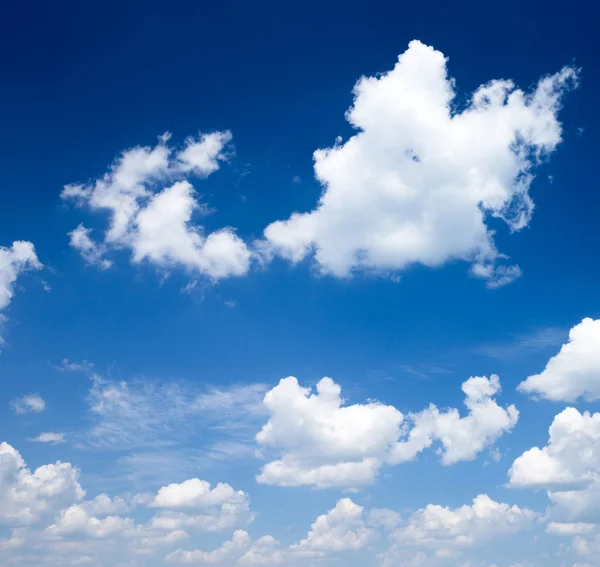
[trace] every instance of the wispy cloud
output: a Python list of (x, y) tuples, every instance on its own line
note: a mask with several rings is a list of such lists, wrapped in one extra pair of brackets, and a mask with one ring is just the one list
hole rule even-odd
[(189, 383), (139, 380), (125, 381), (114, 381), (93, 375), (88, 397), (90, 426), (76, 436), (76, 447), (115, 452), (118, 468), (133, 480), (166, 477), (174, 471), (189, 471), (209, 463), (252, 457), (254, 453), (254, 436), (265, 414), (262, 400), (268, 388), (265, 384), (242, 384), (199, 388)]
[(79, 362), (71, 361), (67, 358), (64, 358), (59, 365), (51, 365), (57, 370), (67, 372), (81, 372), (87, 374), (91, 373), (94, 367), (94, 364), (85, 360)]
[(46, 406), (45, 401), (37, 394), (30, 394), (19, 398), (14, 399), (11, 403), (14, 413), (18, 414), (33, 413), (38, 413), (43, 411)]
[(51, 432), (43, 432), (38, 437), (30, 439), (30, 441), (42, 443), (56, 444), (60, 444), (65, 442), (65, 433)]
[(491, 358), (500, 359), (513, 359), (523, 356), (532, 351), (537, 351), (555, 347), (560, 345), (566, 341), (568, 336), (568, 330), (560, 327), (544, 327), (528, 333), (519, 334), (510, 336), (504, 341), (478, 345), (470, 350), (474, 353)]

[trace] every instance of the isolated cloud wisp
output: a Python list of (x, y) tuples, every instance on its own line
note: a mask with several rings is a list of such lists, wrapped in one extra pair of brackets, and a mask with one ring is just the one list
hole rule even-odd
[(37, 394), (30, 394), (14, 399), (11, 403), (14, 413), (18, 414), (33, 413), (39, 413), (45, 410), (46, 406), (45, 400)]
[(338, 138), (334, 146), (314, 152), (316, 178), (324, 188), (316, 208), (309, 212), (292, 214), (288, 219), (272, 223), (264, 230), (266, 252), (297, 262), (312, 254), (321, 272), (344, 278), (359, 269), (384, 273), (401, 271), (413, 264), (435, 267), (456, 259), (471, 262), (473, 275), (485, 279), (490, 287), (505, 285), (520, 275), (519, 266), (504, 264), (487, 223), (488, 216), (501, 219), (515, 232), (530, 224), (534, 206), (529, 191), (535, 165), (561, 142), (562, 129), (557, 117), (563, 95), (577, 83), (577, 70), (569, 67), (541, 79), (530, 94), (516, 88), (511, 80), (495, 80), (481, 86), (473, 94), (467, 107), (461, 111), (454, 110), (455, 82), (448, 76), (444, 54), (414, 40), (392, 70), (379, 76), (360, 78), (354, 89), (354, 103), (345, 116), (358, 133), (345, 142)]

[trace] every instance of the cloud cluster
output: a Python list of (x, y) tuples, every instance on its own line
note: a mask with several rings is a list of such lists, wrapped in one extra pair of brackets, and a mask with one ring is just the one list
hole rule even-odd
[(397, 530), (394, 535), (397, 541), (410, 545), (440, 549), (460, 549), (482, 544), (495, 537), (519, 531), (531, 525), (538, 515), (531, 510), (496, 502), (484, 494), (476, 497), (471, 505), (465, 505), (455, 509), (431, 504), (413, 514), (406, 525)]
[[(15, 559), (33, 565), (43, 561), (52, 564), (62, 564), (82, 562), (113, 567), (119, 557), (149, 556), (155, 562), (159, 548), (173, 547), (189, 537), (189, 533), (216, 532), (233, 529), (253, 522), (254, 514), (250, 511), (248, 494), (221, 483), (212, 488), (206, 481), (194, 479), (160, 488), (156, 493), (119, 496), (113, 496), (103, 493), (85, 501), (85, 492), (79, 483), (79, 471), (69, 463), (44, 464), (31, 473), (18, 451), (6, 443), (0, 443), (0, 526), (13, 530), (10, 538), (0, 539), (0, 563), (7, 564)], [(136, 508), (142, 508), (153, 515), (142, 523), (132, 515)]]
[(456, 110), (454, 82), (447, 74), (445, 55), (418, 41), (412, 41), (391, 72), (360, 79), (354, 89), (354, 103), (345, 116), (358, 133), (343, 143), (339, 138), (333, 147), (314, 152), (315, 174), (324, 189), (315, 209), (268, 225), (264, 232), (266, 253), (279, 255), (295, 263), (312, 254), (321, 272), (344, 278), (357, 269), (386, 273), (400, 271), (416, 263), (434, 268), (454, 259), (472, 262), (472, 274), (485, 279), (491, 287), (505, 285), (520, 275), (519, 267), (500, 263), (505, 257), (496, 248), (488, 217), (502, 219), (513, 232), (528, 226), (534, 207), (529, 191), (535, 165), (559, 145), (562, 129), (557, 117), (563, 95), (577, 83), (577, 70), (568, 66), (552, 76), (541, 78), (531, 93), (525, 93), (508, 80), (493, 80), (476, 89), (465, 109)]
[(465, 404), (469, 413), (463, 418), (457, 409), (440, 410), (433, 404), (424, 410), (406, 417), (395, 407), (372, 401), (364, 404), (345, 405), (341, 395), (341, 387), (329, 378), (324, 378), (316, 385), (316, 393), (312, 393), (310, 388), (302, 388), (295, 377), (287, 377), (265, 395), (264, 402), (271, 416), (256, 437), (258, 443), (267, 451), (275, 451), (280, 457), (265, 464), (257, 478), (260, 483), (288, 486), (306, 485), (321, 488), (336, 486), (353, 487), (372, 482), (385, 463), (394, 464), (414, 459), (420, 452), (437, 442), (441, 444), (442, 463), (450, 464), (475, 458), (484, 448), (492, 446), (499, 436), (511, 430), (517, 424), (518, 412), (513, 405), (504, 410), (493, 397), (500, 391), (499, 377), (472, 377), (463, 383), (462, 388), (466, 396)]
[(90, 183), (65, 185), (60, 197), (91, 209), (108, 211), (110, 215), (110, 223), (101, 241), (93, 240), (90, 229), (81, 224), (70, 233), (70, 245), (81, 253), (88, 263), (107, 268), (113, 263), (107, 256), (114, 249), (129, 249), (134, 263), (147, 262), (162, 269), (180, 266), (192, 273), (215, 279), (246, 274), (249, 268), (251, 253), (245, 243), (229, 227), (205, 235), (202, 227), (193, 223), (194, 213), (206, 213), (206, 206), (199, 202), (193, 186), (186, 178), (193, 176), (204, 178), (219, 169), (220, 163), (226, 159), (225, 149), (231, 138), (230, 132), (214, 132), (194, 138), (187, 138), (184, 148), (176, 150), (168, 145), (170, 135), (163, 135), (155, 147), (139, 146), (124, 151), (114, 162), (107, 173)]

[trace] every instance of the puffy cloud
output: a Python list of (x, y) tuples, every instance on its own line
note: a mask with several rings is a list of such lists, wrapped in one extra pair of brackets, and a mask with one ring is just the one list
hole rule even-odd
[(496, 502), (484, 494), (476, 497), (471, 505), (467, 505), (454, 509), (431, 504), (416, 512), (410, 519), (407, 525), (394, 532), (396, 540), (405, 545), (428, 547), (439, 549), (455, 550), (479, 545), (498, 536), (516, 532), (530, 526), (537, 517), (536, 513), (528, 509)]
[(268, 463), (263, 468), (257, 478), (258, 482), (287, 486), (310, 485), (320, 488), (332, 486), (351, 486), (363, 484), (373, 480), (386, 456), (399, 437), (403, 415), (396, 408), (375, 402), (345, 406), (341, 397), (341, 387), (329, 378), (324, 378), (317, 383), (315, 395), (309, 388), (302, 388), (295, 377), (287, 377), (265, 395), (264, 402), (271, 414), (268, 421), (256, 436), (257, 442), (266, 448), (273, 448), (282, 452), (282, 458)]
[(275, 565), (283, 562), (285, 555), (285, 551), (278, 548), (279, 542), (271, 536), (267, 535), (259, 538), (252, 545), (239, 559), (237, 563), (241, 565)]
[(366, 526), (363, 517), (363, 507), (357, 505), (348, 498), (342, 498), (332, 510), (318, 517), (312, 525), (307, 537), (290, 548), (296, 553), (305, 553), (309, 555), (331, 552), (336, 552), (362, 549), (376, 537), (376, 532)]
[(45, 432), (38, 435), (36, 438), (30, 439), (35, 442), (55, 444), (60, 444), (65, 442), (65, 433), (49, 432)]
[(44, 411), (46, 405), (44, 400), (38, 394), (30, 394), (13, 400), (11, 404), (15, 413), (17, 414), (34, 413), (38, 413)]
[[(213, 489), (206, 483), (197, 479), (164, 487), (153, 494), (114, 496), (102, 493), (89, 500), (83, 500), (85, 493), (78, 481), (79, 471), (67, 462), (41, 466), (32, 473), (26, 466), (18, 450), (3, 442), (0, 447), (0, 523), (13, 531), (9, 537), (0, 538), (0, 564), (51, 564), (60, 565), (86, 563), (104, 567), (119, 565), (154, 565), (162, 561), (165, 552), (159, 552), (159, 548), (167, 548), (167, 552), (189, 537), (187, 529), (208, 532), (234, 529), (240, 524), (246, 524), (253, 520), (247, 495), (224, 484), (218, 484)], [(275, 563), (278, 555), (277, 543), (266, 537), (240, 548), (236, 559), (250, 551), (246, 564), (267, 564), (269, 559)], [(158, 508), (157, 512), (142, 523), (138, 523), (149, 511)], [(145, 508), (136, 519), (125, 514), (133, 515), (135, 508)], [(216, 559), (226, 557), (227, 553), (213, 554)], [(242, 540), (236, 534), (232, 540), (237, 544)], [(146, 557), (144, 561), (138, 564), (137, 557)]]
[(577, 409), (570, 407), (556, 415), (550, 427), (548, 444), (544, 448), (534, 447), (526, 451), (514, 461), (509, 471), (509, 486), (520, 488), (542, 488), (548, 490), (548, 496), (555, 505), (551, 511), (556, 516), (563, 516), (570, 521), (591, 519), (597, 522), (600, 518), (597, 512), (600, 508), (600, 413), (580, 413)]
[(498, 405), (493, 397), (501, 390), (498, 376), (494, 375), (490, 377), (471, 377), (461, 385), (466, 396), (465, 404), (469, 412), (467, 416), (461, 418), (458, 410), (453, 408), (442, 412), (433, 404), (423, 411), (408, 416), (413, 425), (406, 440), (396, 444), (390, 458), (390, 462), (397, 463), (414, 459), (417, 454), (437, 441), (441, 443), (442, 462), (447, 465), (466, 460), (472, 460), (486, 447), (492, 446), (499, 436), (511, 430), (517, 424), (519, 413), (513, 404), (505, 409)]
[(216, 549), (209, 552), (197, 550), (193, 550), (185, 551), (180, 549), (170, 554), (166, 558), (167, 562), (187, 564), (220, 564), (226, 561), (231, 561), (241, 556), (244, 551), (248, 549), (251, 543), (251, 539), (247, 532), (240, 530), (236, 530), (231, 540), (226, 542)]
[(569, 67), (541, 79), (530, 94), (516, 88), (510, 80), (494, 80), (476, 89), (463, 111), (454, 110), (454, 81), (448, 76), (444, 54), (414, 40), (390, 72), (360, 79), (354, 89), (354, 103), (345, 117), (359, 132), (343, 143), (339, 137), (334, 146), (314, 152), (315, 174), (324, 189), (315, 210), (292, 214), (289, 219), (271, 223), (264, 231), (266, 251), (297, 262), (311, 254), (322, 272), (342, 277), (358, 269), (387, 273), (402, 270), (416, 263), (434, 268), (454, 259), (472, 262), (472, 273), (494, 286), (504, 285), (520, 275), (519, 267), (497, 263), (505, 257), (497, 250), (487, 221), (490, 216), (503, 220), (513, 232), (530, 224), (534, 205), (529, 193), (534, 168), (542, 156), (552, 153), (561, 140), (562, 129), (557, 117), (563, 95), (577, 82), (577, 70)]
[(372, 482), (385, 463), (396, 464), (413, 459), (422, 451), (438, 440), (441, 444), (442, 461), (445, 465), (472, 459), (486, 447), (491, 447), (498, 437), (513, 428), (518, 419), (518, 412), (513, 405), (505, 409), (499, 406), (493, 397), (501, 390), (498, 376), (469, 378), (462, 386), (469, 414), (461, 418), (458, 409), (441, 411), (433, 404), (421, 412), (409, 415), (406, 421), (402, 413), (394, 407), (371, 401), (365, 404), (345, 405), (341, 395), (341, 387), (329, 378), (324, 378), (316, 385), (316, 393), (312, 393), (310, 388), (302, 388), (295, 377), (285, 378), (265, 396), (264, 403), (270, 413), (270, 418), (255, 438), (264, 449), (278, 451), (281, 457), (269, 462), (263, 467), (257, 478), (260, 483), (288, 486), (307, 485), (322, 488), (337, 486), (353, 487)]
[(244, 492), (234, 490), (230, 485), (223, 483), (217, 484), (214, 488), (207, 482), (194, 477), (179, 484), (173, 484), (160, 488), (158, 492), (149, 503), (150, 507), (161, 508), (162, 512), (154, 517), (150, 522), (153, 528), (170, 531), (190, 527), (203, 531), (219, 531), (252, 522), (255, 516), (250, 510), (250, 503), (248, 495)]
[[(8, 306), (13, 298), (15, 283), (18, 277), (24, 272), (31, 270), (37, 270), (43, 268), (35, 252), (34, 246), (31, 242), (23, 241), (14, 241), (10, 247), (0, 246), (0, 331), (5, 318), (2, 313)], [(0, 347), (3, 342), (2, 336), (0, 334)]]
[(55, 513), (58, 509), (72, 504), (82, 499), (85, 493), (78, 481), (79, 471), (70, 464), (58, 462), (41, 466), (32, 473), (26, 466), (19, 452), (10, 445), (4, 442), (0, 446), (0, 500), (3, 504), (0, 508), (0, 524), (16, 527), (35, 524), (44, 516)]
[(219, 505), (238, 499), (246, 499), (244, 491), (235, 491), (229, 484), (219, 483), (213, 490), (209, 483), (194, 477), (179, 484), (173, 484), (160, 488), (151, 505), (151, 506), (163, 508), (176, 508), (205, 507)]
[(564, 344), (558, 354), (549, 360), (545, 368), (541, 373), (529, 377), (517, 387), (521, 392), (538, 395), (548, 400), (573, 402), (579, 398), (583, 398), (588, 401), (594, 401), (600, 399), (600, 321), (587, 318), (570, 330), (568, 343)]
[(128, 528), (132, 528), (134, 524), (133, 520), (129, 518), (123, 518), (119, 516), (110, 516), (100, 519), (92, 515), (87, 507), (82, 505), (74, 505), (60, 512), (60, 516), (57, 522), (47, 527), (45, 531), (48, 536), (52, 537), (77, 534), (89, 536), (93, 538), (103, 538), (116, 533), (121, 533)]
[(70, 245), (79, 251), (87, 262), (107, 269), (112, 262), (104, 257), (113, 249), (130, 248), (134, 264), (146, 261), (160, 268), (169, 269), (178, 266), (213, 279), (243, 275), (249, 270), (251, 253), (243, 241), (229, 227), (205, 235), (201, 226), (193, 224), (192, 217), (195, 213), (206, 213), (206, 207), (198, 201), (194, 188), (185, 178), (192, 175), (203, 178), (218, 170), (222, 161), (226, 159), (225, 148), (231, 139), (230, 132), (215, 132), (201, 135), (198, 139), (188, 138), (183, 149), (176, 151), (167, 145), (169, 135), (162, 136), (155, 147), (135, 147), (122, 152), (105, 175), (89, 184), (72, 184), (64, 187), (61, 197), (96, 210), (108, 210), (111, 215), (110, 225), (100, 243), (92, 239), (90, 229), (80, 224), (70, 235)]

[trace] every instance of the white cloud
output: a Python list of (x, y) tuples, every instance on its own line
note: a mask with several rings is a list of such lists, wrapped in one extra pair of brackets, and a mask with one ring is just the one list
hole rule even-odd
[(197, 550), (185, 551), (180, 549), (170, 554), (166, 558), (167, 562), (187, 564), (221, 564), (226, 561), (232, 561), (242, 555), (244, 551), (250, 547), (251, 539), (247, 532), (240, 530), (236, 530), (233, 534), (232, 540), (226, 542), (216, 549), (209, 552)]
[(248, 271), (252, 253), (231, 228), (225, 228), (205, 235), (202, 227), (193, 223), (193, 213), (206, 212), (206, 206), (200, 203), (193, 187), (185, 178), (189, 176), (205, 177), (218, 170), (222, 161), (226, 159), (225, 148), (231, 139), (229, 131), (201, 135), (198, 139), (188, 138), (183, 149), (176, 151), (167, 145), (170, 136), (165, 134), (154, 148), (137, 146), (122, 153), (104, 176), (87, 185), (77, 184), (64, 186), (61, 198), (87, 206), (93, 210), (108, 210), (111, 215), (110, 225), (99, 243), (91, 239), (91, 230), (81, 225), (70, 233), (71, 246), (80, 251), (87, 262), (107, 269), (112, 262), (104, 257), (114, 249), (130, 249), (133, 263), (146, 261), (162, 269), (170, 269), (178, 266), (213, 279), (243, 275)]
[(348, 498), (343, 498), (337, 502), (335, 508), (317, 518), (312, 525), (307, 537), (289, 548), (294, 552), (301, 554), (305, 553), (309, 555), (362, 549), (376, 538), (376, 532), (366, 526), (363, 517), (363, 507), (357, 505)]
[(62, 463), (58, 461), (54, 464), (49, 464), (41, 466), (32, 472), (27, 468), (19, 452), (10, 445), (4, 442), (0, 446), (0, 503), (0, 524), (16, 527), (35, 524), (44, 516), (55, 513), (60, 507), (68, 506), (81, 500), (85, 494), (78, 480), (80, 472), (69, 463)]
[(45, 532), (49, 537), (53, 537), (77, 534), (89, 536), (93, 538), (104, 538), (116, 533), (121, 533), (127, 529), (134, 527), (134, 521), (129, 518), (123, 518), (119, 516), (110, 516), (100, 519), (91, 515), (89, 511), (85, 506), (79, 505), (74, 505), (60, 512), (60, 516), (57, 522), (47, 527)]
[(493, 501), (489, 496), (483, 494), (476, 497), (471, 505), (465, 505), (456, 509), (431, 504), (416, 512), (410, 519), (407, 525), (394, 532), (396, 540), (404, 545), (430, 547), (440, 550), (457, 550), (480, 545), (491, 539), (519, 531), (530, 526), (538, 515), (531, 510)]
[(465, 404), (469, 412), (467, 416), (461, 418), (457, 408), (441, 411), (433, 404), (428, 408), (419, 413), (411, 414), (409, 418), (413, 425), (406, 440), (399, 443), (395, 446), (390, 458), (390, 463), (398, 463), (414, 459), (421, 451), (429, 447), (437, 440), (441, 443), (442, 462), (447, 465), (461, 461), (474, 459), (484, 448), (492, 446), (498, 437), (514, 428), (518, 420), (519, 411), (512, 405), (505, 409), (498, 405), (493, 397), (501, 390), (498, 376), (492, 375), (489, 379), (485, 377), (471, 377), (461, 385), (466, 396)]
[(584, 523), (572, 523), (550, 522), (546, 528), (547, 533), (562, 536), (571, 536), (583, 534), (588, 534), (596, 530), (597, 528), (596, 524)]
[(520, 488), (539, 488), (548, 490), (548, 496), (554, 504), (550, 511), (554, 517), (566, 518), (569, 522), (590, 520), (600, 521), (600, 447), (600, 413), (580, 413), (577, 409), (570, 407), (556, 415), (549, 429), (549, 442), (544, 448), (534, 447), (526, 451), (514, 461), (509, 471), (509, 486)]
[(246, 499), (246, 495), (241, 491), (236, 491), (229, 485), (225, 483), (220, 483), (212, 489), (210, 483), (194, 477), (179, 484), (173, 484), (160, 488), (157, 494), (153, 500), (150, 506), (161, 508), (170, 508), (174, 509), (183, 508), (200, 508), (218, 505), (222, 505), (228, 502)]
[(11, 403), (13, 410), (16, 414), (37, 413), (44, 411), (46, 405), (44, 400), (38, 394), (31, 394), (15, 399)]
[(91, 229), (86, 228), (83, 224), (79, 224), (77, 228), (68, 233), (70, 246), (79, 252), (87, 263), (91, 265), (95, 265), (103, 269), (107, 269), (113, 265), (111, 261), (103, 257), (107, 250), (105, 246), (94, 241), (91, 237)]
[[(85, 493), (78, 481), (79, 471), (69, 463), (44, 464), (33, 472), (27, 469), (20, 454), (10, 445), (3, 442), (0, 447), (0, 525), (12, 530), (12, 536), (0, 540), (0, 563), (4, 565), (18, 562), (33, 565), (44, 563), (60, 565), (83, 561), (99, 566), (110, 567), (127, 564), (138, 565), (135, 558), (139, 556), (148, 557), (153, 566), (159, 559), (158, 550), (162, 547), (174, 547), (188, 537), (187, 530), (210, 532), (235, 529), (241, 524), (248, 524), (254, 517), (249, 508), (249, 497), (243, 492), (234, 490), (227, 484), (218, 484), (214, 489), (198, 479), (165, 487), (154, 494), (111, 496), (103, 492), (90, 500), (83, 500)], [(132, 517), (122, 516), (144, 507), (141, 516), (156, 507), (161, 508), (144, 523), (139, 523)], [(254, 550), (257, 560), (261, 553), (267, 558), (268, 537), (256, 541)], [(275, 546), (271, 545), (274, 560), (276, 553)], [(145, 561), (141, 565), (151, 564)]]
[(241, 565), (274, 565), (282, 563), (285, 557), (285, 551), (278, 548), (279, 542), (271, 536), (267, 536), (259, 537), (252, 545), (239, 559), (237, 563)]
[[(8, 306), (13, 298), (15, 283), (20, 275), (25, 271), (42, 269), (42, 265), (39, 261), (35, 252), (34, 246), (31, 242), (23, 241), (14, 241), (10, 247), (0, 246), (0, 330), (5, 317), (1, 314)], [(3, 340), (0, 334), (0, 346)]]
[(266, 412), (262, 401), (266, 387), (261, 384), (237, 384), (215, 387), (206, 386), (202, 387), (186, 382), (160, 382), (152, 380), (112, 381), (94, 374), (91, 378), (91, 386), (88, 397), (90, 428), (71, 435), (76, 447), (92, 449), (113, 450), (122, 452), (111, 472), (118, 479), (127, 478), (146, 485), (144, 489), (154, 489), (156, 485), (167, 484), (175, 474), (184, 478), (197, 474), (198, 467), (205, 467), (217, 462), (231, 462), (237, 459), (255, 459), (255, 433)]
[(486, 279), (491, 287), (508, 283), (521, 273), (517, 266), (497, 264), (506, 257), (497, 251), (487, 220), (490, 216), (503, 220), (513, 232), (529, 225), (534, 206), (528, 193), (534, 168), (541, 157), (550, 154), (561, 141), (562, 129), (557, 117), (562, 97), (577, 81), (577, 69), (566, 67), (556, 74), (541, 79), (531, 93), (525, 93), (506, 80), (494, 80), (478, 88), (463, 111), (454, 110), (454, 81), (447, 75), (445, 55), (415, 40), (399, 58), (394, 69), (381, 75), (360, 78), (354, 89), (354, 103), (345, 117), (359, 132), (344, 143), (338, 138), (334, 147), (314, 152), (315, 175), (325, 188), (314, 211), (292, 214), (289, 219), (272, 223), (264, 230), (266, 253), (277, 254), (295, 263), (312, 254), (321, 272), (343, 277), (358, 269), (387, 273), (402, 270), (416, 263), (434, 268), (454, 259), (472, 262), (472, 274)]
[(352, 488), (372, 482), (385, 463), (396, 464), (413, 459), (422, 451), (438, 440), (441, 444), (442, 463), (447, 464), (474, 459), (485, 447), (492, 447), (497, 438), (514, 427), (518, 419), (518, 412), (513, 405), (505, 409), (499, 406), (493, 397), (501, 390), (498, 376), (471, 378), (462, 384), (469, 415), (461, 418), (457, 408), (441, 411), (433, 404), (421, 412), (409, 415), (406, 421), (402, 413), (394, 407), (371, 401), (365, 404), (344, 405), (340, 386), (329, 378), (324, 378), (316, 385), (316, 393), (312, 393), (310, 388), (302, 388), (295, 377), (285, 378), (265, 396), (264, 403), (270, 413), (270, 418), (255, 438), (267, 452), (274, 451), (281, 457), (266, 463), (257, 477), (258, 482), (283, 486), (296, 486), (307, 485), (319, 488), (338, 486)]
[(253, 522), (254, 515), (250, 510), (250, 503), (248, 495), (240, 490), (234, 490), (229, 484), (219, 483), (213, 489), (208, 482), (194, 478), (178, 484), (174, 483), (161, 488), (148, 505), (163, 510), (152, 519), (151, 524), (153, 528), (170, 531), (190, 527), (203, 531), (218, 531)]
[(311, 485), (319, 488), (360, 485), (373, 480), (390, 448), (398, 439), (403, 416), (396, 408), (375, 402), (345, 406), (341, 397), (341, 388), (329, 378), (324, 378), (316, 385), (316, 394), (312, 394), (310, 388), (302, 388), (295, 377), (287, 377), (267, 393), (263, 401), (272, 415), (257, 436), (257, 442), (266, 448), (273, 448), (283, 453), (282, 458), (265, 464), (257, 479), (260, 483), (288, 486)]
[(82, 362), (71, 361), (67, 358), (64, 358), (59, 365), (54, 366), (54, 368), (60, 371), (71, 372), (82, 372), (87, 374), (93, 370), (94, 364), (85, 360), (81, 361)]
[(46, 432), (39, 434), (36, 438), (30, 439), (35, 442), (55, 444), (60, 444), (65, 442), (65, 433), (51, 432)]
[(544, 370), (539, 374), (529, 377), (517, 387), (521, 392), (538, 395), (548, 400), (573, 402), (579, 398), (583, 398), (588, 401), (594, 401), (600, 399), (600, 321), (587, 318), (571, 329), (569, 333), (569, 341), (563, 345), (559, 353), (549, 360)]

